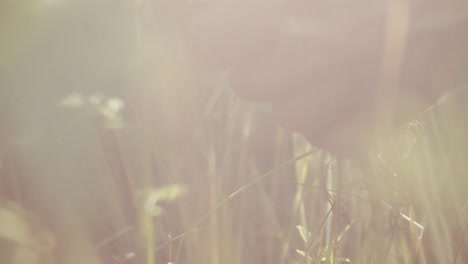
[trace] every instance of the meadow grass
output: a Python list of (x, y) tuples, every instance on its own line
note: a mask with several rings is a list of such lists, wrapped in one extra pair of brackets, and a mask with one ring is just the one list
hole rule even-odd
[[(22, 61), (0, 49), (1, 67), (16, 61), (19, 66), (3, 75), (11, 79), (0, 83), (4, 95), (0, 104), (2, 115), (1, 161), (0, 262), (5, 264), (72, 263), (132, 264), (343, 263), (468, 263), (467, 204), (468, 183), (466, 97), (462, 92), (424, 113), (419, 124), (397, 132), (370, 155), (368, 170), (362, 170), (361, 162), (338, 159), (309, 145), (302, 137), (284, 130), (259, 106), (242, 101), (233, 94), (222, 73), (193, 73), (178, 29), (191, 6), (182, 1), (125, 1), (110, 5), (103, 2), (95, 3), (64, 2), (62, 6), (15, 6), (20, 21), (13, 20), (4, 34), (18, 30), (37, 31), (31, 40), (38, 52), (44, 52), (52, 62), (37, 65), (46, 61), (21, 50), (23, 42), (7, 34), (8, 44), (18, 50)], [(56, 43), (80, 41), (73, 35), (79, 33), (89, 37), (94, 40), (84, 49), (85, 59)], [(73, 88), (66, 89), (58, 77), (42, 76), (67, 67), (74, 67), (83, 78), (72, 78)], [(97, 30), (81, 30), (86, 21)], [(29, 21), (35, 21), (33, 29), (27, 29)], [(379, 198), (384, 200), (392, 209), (380, 204)], [(15, 75), (27, 76), (17, 81)]]

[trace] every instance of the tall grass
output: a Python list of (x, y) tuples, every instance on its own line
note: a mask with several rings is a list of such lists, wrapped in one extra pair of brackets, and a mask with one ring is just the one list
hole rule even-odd
[[(5, 48), (0, 49), (0, 68), (7, 69), (0, 75), (1, 103), (1, 157), (0, 262), (13, 264), (60, 263), (173, 263), (177, 264), (278, 263), (464, 263), (468, 261), (466, 191), (468, 187), (466, 152), (468, 148), (465, 94), (460, 93), (430, 110), (420, 118), (425, 123), (397, 132), (369, 157), (369, 170), (363, 170), (360, 162), (340, 160), (310, 146), (303, 138), (281, 129), (262, 107), (239, 100), (231, 91), (222, 74), (194, 72), (185, 51), (179, 28), (192, 7), (184, 1), (79, 1), (21, 5), (8, 1), (4, 5), (12, 11), (0, 33), (16, 51), (8, 55)], [(373, 192), (392, 207), (371, 206)], [(125, 103), (124, 109), (114, 106), (118, 97)], [(36, 32), (30, 36), (11, 34), (17, 32)], [(413, 221), (424, 227), (424, 233)], [(405, 220), (400, 212), (412, 219)]]

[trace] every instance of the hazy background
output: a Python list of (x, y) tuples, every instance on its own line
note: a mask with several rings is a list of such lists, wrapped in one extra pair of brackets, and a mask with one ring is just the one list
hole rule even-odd
[[(348, 258), (353, 263), (451, 263), (457, 254), (460, 264), (467, 260), (466, 209), (468, 182), (466, 93), (461, 92), (425, 114), (419, 123), (399, 132), (381, 148), (384, 164), (376, 159), (376, 171), (387, 184), (392, 206), (400, 208), (425, 227), (423, 241), (418, 240), (415, 229), (406, 229), (405, 223), (393, 226), (387, 235), (377, 235), (368, 225), (370, 212), (361, 173), (352, 162), (337, 160), (320, 150), (295, 163), (286, 161), (313, 149), (301, 137), (282, 130), (262, 107), (242, 101), (233, 94), (221, 73), (193, 69), (181, 29), (198, 3), (180, 0), (131, 1), (127, 0), (1, 0), (0, 5), (0, 239), (0, 258), (2, 263), (177, 263), (345, 263)], [(391, 216), (382, 212), (382, 226), (388, 226)]]

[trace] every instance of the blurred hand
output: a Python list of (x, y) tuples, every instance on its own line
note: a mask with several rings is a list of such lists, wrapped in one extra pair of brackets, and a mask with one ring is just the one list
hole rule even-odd
[(468, 70), (468, 2), (464, 0), (407, 0), (389, 0), (385, 1), (363, 0), (346, 1), (334, 0), (327, 1), (307, 0), (220, 0), (205, 5), (195, 14), (188, 27), (189, 43), (197, 59), (207, 66), (217, 69), (228, 69), (231, 86), (240, 95), (248, 100), (272, 102), (275, 117), (287, 128), (303, 133), (313, 144), (338, 155), (349, 156), (365, 150), (376, 141), (387, 135), (396, 127), (413, 118), (438, 99), (445, 89), (460, 85), (463, 75)]

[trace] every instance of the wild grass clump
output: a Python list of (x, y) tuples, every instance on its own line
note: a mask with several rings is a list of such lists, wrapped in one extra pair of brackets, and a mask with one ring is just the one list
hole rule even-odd
[(6, 45), (0, 49), (0, 155), (0, 262), (6, 264), (69, 264), (77, 263), (124, 264), (336, 263), (468, 263), (467, 205), (468, 171), (466, 156), (468, 147), (465, 94), (461, 93), (425, 113), (418, 124), (396, 133), (364, 160), (341, 160), (311, 146), (301, 136), (292, 134), (280, 128), (263, 107), (242, 101), (232, 93), (223, 73), (204, 72), (191, 70), (180, 29), (194, 7), (190, 1), (45, 1), (28, 6), (11, 0), (1, 3), (12, 13), (1, 19), (0, 34)]

